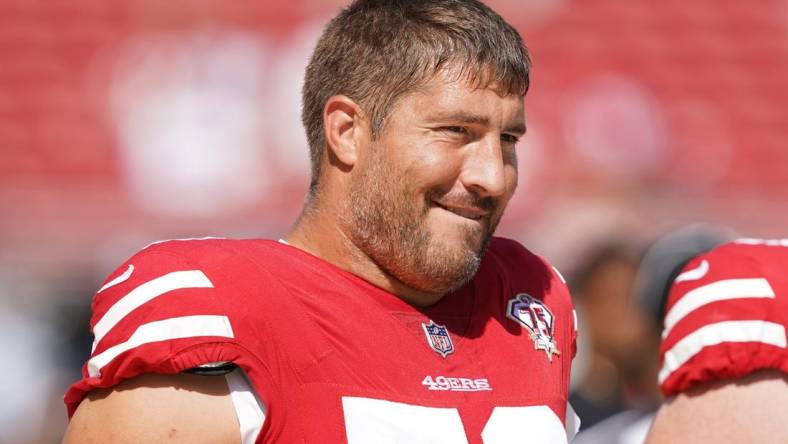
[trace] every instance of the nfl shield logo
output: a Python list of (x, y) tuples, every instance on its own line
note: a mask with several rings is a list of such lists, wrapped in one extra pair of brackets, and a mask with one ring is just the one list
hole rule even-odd
[(434, 323), (434, 321), (430, 321), (430, 324), (426, 324), (422, 323), (422, 326), (425, 332), (428, 342), (433, 350), (440, 354), (444, 358), (449, 354), (454, 353), (454, 347), (446, 327), (442, 325)]
[(549, 360), (552, 361), (552, 355), (560, 355), (553, 337), (554, 323), (554, 318), (552, 314), (545, 304), (525, 293), (519, 293), (515, 298), (511, 299), (508, 303), (506, 316), (520, 324), (527, 329), (536, 349), (544, 350)]

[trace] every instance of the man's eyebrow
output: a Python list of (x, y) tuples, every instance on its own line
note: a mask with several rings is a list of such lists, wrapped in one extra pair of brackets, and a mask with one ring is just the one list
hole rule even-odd
[[(453, 111), (451, 112), (437, 113), (430, 116), (429, 119), (433, 121), (440, 121), (459, 122), (489, 126), (490, 120), (488, 117), (470, 112), (458, 111)], [(526, 126), (524, 122), (518, 122), (513, 124), (508, 125), (504, 128), (504, 132), (519, 134), (526, 134)]]
[(524, 121), (520, 122), (518, 122), (514, 124), (506, 126), (504, 129), (504, 132), (509, 133), (520, 134), (524, 135), (526, 133), (527, 129), (526, 125)]
[(489, 125), (490, 121), (488, 117), (470, 112), (460, 111), (449, 111), (447, 112), (439, 112), (430, 116), (430, 120), (441, 121), (448, 121), (470, 123), (484, 125)]

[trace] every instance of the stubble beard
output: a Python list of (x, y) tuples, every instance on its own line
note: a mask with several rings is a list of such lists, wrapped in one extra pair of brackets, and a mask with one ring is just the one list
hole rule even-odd
[(436, 239), (426, 225), (426, 216), (431, 207), (432, 198), (443, 194), (438, 190), (427, 194), (421, 204), (413, 197), (417, 194), (406, 182), (407, 174), (396, 175), (386, 167), (381, 159), (376, 159), (352, 185), (348, 195), (346, 211), (342, 215), (345, 232), (353, 243), (382, 270), (408, 287), (431, 294), (446, 294), (461, 287), (471, 280), (476, 272), (500, 217), (491, 217), (486, 229), (482, 228), (462, 227), (467, 231), (462, 237), (468, 241), (461, 245), (449, 245)]

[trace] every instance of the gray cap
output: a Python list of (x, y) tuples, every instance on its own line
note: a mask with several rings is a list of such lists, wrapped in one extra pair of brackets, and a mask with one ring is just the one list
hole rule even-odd
[(664, 307), (669, 290), (676, 276), (687, 262), (696, 256), (733, 239), (735, 235), (734, 230), (723, 226), (704, 224), (693, 224), (670, 232), (664, 235), (656, 241), (648, 248), (639, 265), (634, 284), (635, 297), (640, 306), (656, 320), (657, 325), (661, 325), (664, 312)]

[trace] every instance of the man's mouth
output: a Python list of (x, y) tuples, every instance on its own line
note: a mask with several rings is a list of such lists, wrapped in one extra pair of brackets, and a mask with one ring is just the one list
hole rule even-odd
[(443, 204), (433, 200), (434, 205), (444, 210), (464, 218), (476, 221), (480, 220), (489, 215), (489, 211), (478, 207), (470, 206), (463, 206), (447, 204)]

